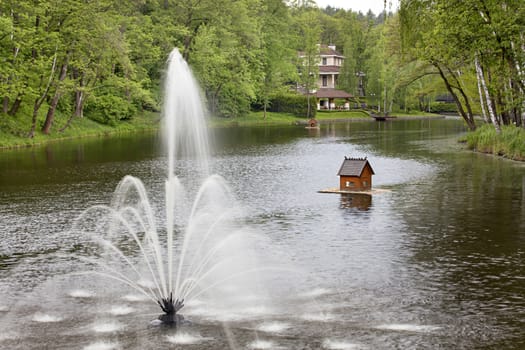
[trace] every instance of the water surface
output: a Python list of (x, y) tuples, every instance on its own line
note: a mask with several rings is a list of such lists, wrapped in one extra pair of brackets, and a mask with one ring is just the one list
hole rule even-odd
[[(166, 163), (155, 134), (106, 139), (102, 138), (52, 144), (44, 147), (0, 152), (0, 314), (3, 332), (0, 336), (0, 348), (21, 349), (60, 348), (69, 349), (156, 348), (167, 345), (203, 349), (229, 348), (314, 349), (519, 349), (525, 347), (525, 170), (524, 164), (466, 151), (456, 140), (466, 130), (459, 119), (359, 122), (320, 126), (321, 130), (306, 130), (300, 127), (238, 128), (215, 130), (211, 169), (226, 178), (245, 209), (246, 224), (271, 240), (264, 248), (284, 255), (295, 272), (277, 275), (271, 289), (288, 288), (286, 300), (276, 301), (274, 310), (253, 307), (246, 315), (216, 315), (195, 305), (188, 310), (194, 325), (177, 331), (148, 326), (159, 310), (118, 286), (108, 286), (103, 293), (84, 279), (66, 278), (62, 275), (82, 268), (81, 263), (56, 254), (84, 249), (86, 238), (67, 232), (74, 217), (93, 204), (108, 204), (114, 188), (126, 173), (143, 180), (155, 205), (162, 208)], [(367, 157), (375, 171), (373, 186), (386, 190), (371, 197), (321, 194), (316, 191), (338, 185), (337, 172), (345, 156)], [(181, 161), (175, 172), (191, 186), (197, 186), (192, 171), (192, 160)], [(76, 307), (79, 312), (75, 318), (70, 314)]]

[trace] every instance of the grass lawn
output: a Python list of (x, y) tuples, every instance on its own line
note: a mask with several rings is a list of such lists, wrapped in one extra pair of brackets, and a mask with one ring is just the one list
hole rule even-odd
[(224, 127), (247, 126), (281, 125), (294, 125), (299, 122), (306, 121), (306, 118), (300, 118), (291, 114), (283, 113), (266, 112), (266, 119), (263, 112), (251, 112), (247, 115), (242, 117), (230, 118), (225, 118), (211, 117), (208, 121), (208, 125), (211, 127)]
[[(246, 116), (234, 118), (222, 118), (212, 117), (209, 121), (209, 125), (213, 127), (251, 126), (278, 125), (286, 125), (305, 124), (309, 120), (305, 117), (297, 117), (291, 114), (282, 113), (266, 112), (266, 118), (261, 110), (256, 112), (251, 112)], [(341, 111), (317, 111), (315, 118), (320, 122), (328, 122), (353, 119), (358, 120), (371, 120), (369, 112), (358, 109), (359, 110)], [(435, 117), (440, 115), (426, 112), (418, 112), (416, 113), (391, 113), (390, 116), (401, 117)]]
[[(279, 125), (288, 125), (305, 124), (309, 120), (305, 117), (297, 117), (291, 114), (281, 113), (267, 112), (265, 119), (263, 111), (259, 111), (255, 112), (250, 112), (247, 116), (234, 118), (220, 118), (212, 117), (209, 122), (210, 127), (250, 126)], [(356, 111), (349, 111), (317, 112), (316, 117), (315, 118), (319, 121), (326, 121), (350, 119), (355, 119), (359, 118), (368, 120), (369, 116), (366, 112), (359, 110)]]

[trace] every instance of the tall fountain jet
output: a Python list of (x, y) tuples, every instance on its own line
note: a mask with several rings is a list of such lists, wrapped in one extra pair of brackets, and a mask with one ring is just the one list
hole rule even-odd
[[(168, 315), (168, 322), (172, 321), (173, 317), (184, 305), (182, 300), (173, 300), (173, 269), (174, 265), (173, 256), (173, 236), (176, 193), (178, 192), (179, 181), (175, 174), (175, 164), (177, 157), (192, 155), (197, 161), (198, 170), (208, 176), (209, 170), (209, 153), (208, 138), (206, 132), (205, 113), (200, 96), (199, 86), (192, 73), (190, 68), (176, 47), (169, 55), (165, 80), (163, 117), (164, 121), (164, 134), (168, 157), (168, 170), (166, 184), (166, 208), (168, 260), (168, 288), (170, 296), (165, 295), (159, 302), (163, 311)], [(180, 292), (179, 285), (181, 279), (177, 277), (175, 292), (177, 296)], [(180, 260), (177, 274), (180, 278), (184, 258)]]
[(199, 86), (192, 73), (190, 68), (178, 50), (174, 49), (169, 56), (167, 63), (167, 69), (165, 78), (163, 115), (164, 123), (164, 135), (168, 153), (168, 182), (175, 174), (176, 159), (183, 156), (193, 156), (197, 161), (201, 171), (207, 176), (209, 172), (209, 149), (204, 107), (202, 103)]
[[(209, 305), (215, 310), (230, 310), (248, 295), (254, 295), (262, 289), (254, 276), (258, 275), (257, 251), (261, 237), (245, 228), (242, 223), (242, 214), (230, 189), (222, 177), (209, 174), (209, 149), (205, 113), (200, 96), (200, 89), (189, 67), (176, 48), (169, 56), (166, 76), (163, 115), (163, 129), (167, 153), (167, 172), (164, 191), (165, 215), (157, 210), (159, 200), (150, 203), (145, 186), (139, 179), (129, 175), (123, 178), (116, 188), (111, 206), (94, 206), (85, 211), (76, 222), (76, 228), (91, 236), (103, 253), (83, 259), (100, 267), (96, 273), (123, 283), (143, 294), (160, 306), (164, 313), (159, 319), (165, 323), (177, 323), (184, 318), (177, 313), (189, 302), (197, 300), (200, 305)], [(179, 162), (185, 164), (186, 173), (202, 181), (192, 202), (186, 199), (184, 186), (176, 173), (180, 170)], [(124, 250), (121, 245), (125, 237), (129, 238)], [(156, 224), (161, 219), (165, 219), (165, 226)]]

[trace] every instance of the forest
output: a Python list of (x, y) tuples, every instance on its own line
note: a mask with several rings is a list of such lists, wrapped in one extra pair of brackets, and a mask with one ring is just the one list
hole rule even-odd
[[(506, 124), (525, 128), (525, 5), (521, 0), (401, 0), (397, 10), (385, 0), (385, 9), (381, 14), (355, 12), (331, 7), (318, 8), (313, 0), (140, 0), (121, 1), (101, 0), (5, 0), (0, 3), (0, 90), (0, 128), (11, 128), (8, 132), (25, 137), (63, 131), (77, 118), (88, 118), (100, 124), (115, 125), (147, 111), (159, 112), (164, 65), (170, 51), (177, 46), (191, 67), (202, 87), (209, 113), (215, 117), (234, 118), (245, 115), (251, 110), (271, 108), (274, 98), (291, 95), (296, 84), (308, 85), (309, 74), (301, 74), (306, 63), (298, 61), (297, 51), (307, 52), (314, 63), (318, 58), (318, 44), (333, 44), (346, 58), (337, 85), (380, 112), (409, 111), (458, 112), (470, 130), (475, 130), (480, 123), (489, 124), (498, 133)], [(358, 77), (363, 78), (365, 95), (358, 95)]]

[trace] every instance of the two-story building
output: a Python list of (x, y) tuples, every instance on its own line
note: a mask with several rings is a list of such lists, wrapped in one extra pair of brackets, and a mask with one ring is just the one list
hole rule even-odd
[[(318, 89), (310, 92), (316, 97), (317, 103), (317, 109), (324, 110), (350, 109), (350, 100), (354, 97), (345, 91), (336, 89), (338, 79), (345, 58), (341, 53), (336, 50), (336, 46), (332, 45), (319, 45), (319, 52), (320, 59), (319, 64), (319, 76), (317, 84)], [(300, 52), (299, 57), (303, 58), (305, 57), (304, 53)], [(342, 100), (345, 102), (336, 104), (336, 100)]]

